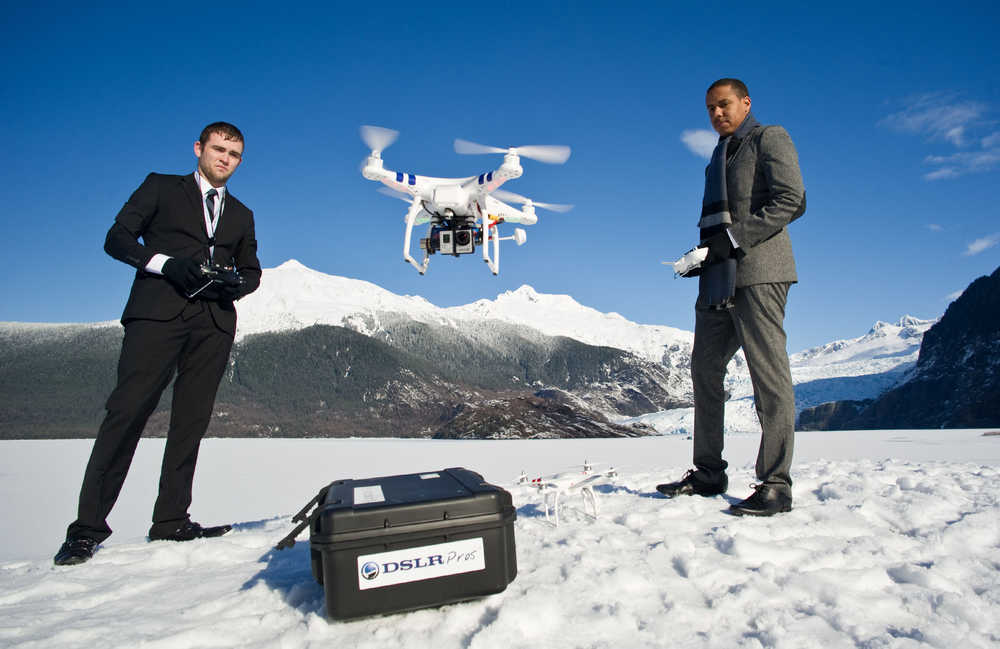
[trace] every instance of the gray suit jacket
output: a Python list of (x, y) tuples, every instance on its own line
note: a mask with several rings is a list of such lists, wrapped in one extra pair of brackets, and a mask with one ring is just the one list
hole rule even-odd
[(733, 223), (729, 228), (733, 237), (746, 254), (738, 263), (736, 286), (741, 287), (755, 284), (781, 282), (797, 282), (797, 276), (791, 243), (786, 226), (804, 213), (806, 205), (804, 187), (798, 163), (797, 152), (786, 130), (780, 126), (764, 126), (753, 129), (742, 141), (737, 151), (727, 163), (726, 174), (728, 201)]

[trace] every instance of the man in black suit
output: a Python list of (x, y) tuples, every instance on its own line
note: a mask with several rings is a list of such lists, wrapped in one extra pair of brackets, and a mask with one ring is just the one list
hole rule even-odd
[[(125, 331), (118, 367), (118, 383), (106, 403), (107, 414), (98, 432), (81, 488), (77, 520), (68, 526), (66, 540), (53, 560), (58, 565), (80, 564), (92, 557), (98, 545), (112, 533), (106, 519), (118, 497), (145, 424), (176, 372), (170, 421), (149, 540), (183, 541), (226, 534), (232, 526), (204, 527), (190, 520), (188, 512), (199, 445), (209, 423), (219, 383), (226, 367), (236, 328), (235, 301), (258, 288), (261, 274), (252, 212), (226, 190), (226, 182), (242, 161), (244, 135), (232, 124), (217, 122), (205, 127), (193, 149), (198, 161), (195, 173), (183, 176), (151, 173), (126, 202), (106, 236), (105, 251), (113, 257), (138, 269), (122, 318)], [(212, 281), (205, 271), (212, 263), (236, 270), (242, 280)]]

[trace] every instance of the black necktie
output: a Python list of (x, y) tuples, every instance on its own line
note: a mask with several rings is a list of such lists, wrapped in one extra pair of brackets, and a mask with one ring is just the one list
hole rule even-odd
[(209, 221), (208, 233), (209, 253), (209, 259), (211, 259), (212, 253), (212, 248), (215, 244), (214, 228), (211, 224), (215, 223), (215, 216), (214, 207), (215, 199), (218, 194), (217, 189), (213, 188), (206, 193), (205, 203), (208, 209)]
[(205, 201), (208, 209), (209, 217), (210, 221), (215, 221), (215, 214), (214, 207), (215, 199), (218, 194), (216, 189), (212, 188), (207, 192)]

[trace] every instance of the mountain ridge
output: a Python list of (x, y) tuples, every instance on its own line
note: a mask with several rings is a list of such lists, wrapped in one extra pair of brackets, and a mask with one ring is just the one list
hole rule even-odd
[(836, 401), (803, 411), (800, 416), (800, 425), (815, 429), (925, 428), (970, 428), (994, 426), (1000, 423), (1000, 267), (990, 275), (975, 279), (958, 298), (949, 305), (944, 315), (922, 335), (918, 358), (903, 381), (871, 399)]
[[(385, 393), (385, 385), (394, 384), (404, 393), (445, 404), (432, 408), (410, 399), (385, 412), (420, 411), (421, 426), (403, 426), (414, 435), (431, 435), (446, 430), (454, 437), (463, 434), (443, 420), (487, 411), (470, 407), (479, 398), (519, 405), (518, 398), (550, 399), (552, 403), (520, 409), (527, 415), (548, 416), (566, 405), (579, 409), (582, 417), (626, 427), (654, 426), (659, 432), (685, 432), (692, 399), (689, 371), (693, 332), (632, 322), (617, 313), (602, 313), (566, 295), (541, 294), (528, 285), (462, 306), (441, 308), (418, 296), (399, 296), (363, 280), (327, 275), (292, 260), (265, 271), (261, 289), (240, 302), (238, 331), (229, 374), (220, 389), (219, 411), (265, 414), (260, 405), (267, 402), (285, 423), (254, 428), (262, 434), (286, 433), (296, 419), (314, 422), (299, 429), (314, 432), (318, 415), (292, 412), (264, 393), (270, 391), (297, 404), (296, 395), (280, 384), (253, 381), (255, 397), (235, 379), (260, 346), (286, 348), (286, 358), (273, 361), (267, 372), (281, 376), (275, 365), (318, 353), (314, 337), (334, 346), (354, 341), (404, 377), (393, 378), (375, 368), (368, 378), (385, 384), (365, 388), (372, 393)], [(900, 382), (914, 366), (923, 334), (935, 321), (904, 316), (896, 323), (876, 322), (864, 335), (807, 349), (790, 356), (799, 411), (833, 400), (871, 400)], [(87, 331), (122, 330), (116, 322), (69, 324), (0, 323), (0, 342), (9, 341), (11, 349), (39, 344), (47, 357), (65, 352), (65, 343)], [(755, 430), (752, 389), (741, 353), (729, 366), (727, 420), (734, 430)], [(105, 340), (104, 374), (112, 368), (118, 351)], [(319, 381), (338, 383), (314, 366), (299, 370)], [(364, 421), (367, 434), (386, 434), (393, 427)], [(234, 434), (239, 417), (228, 414), (224, 434)], [(98, 413), (106, 395), (91, 395), (90, 411)], [(330, 393), (316, 398), (335, 409), (334, 387)], [(90, 385), (105, 385), (114, 377), (87, 378)], [(510, 430), (539, 430), (534, 421)], [(366, 360), (357, 357), (352, 368), (357, 373)], [(334, 428), (345, 433), (349, 425), (341, 420)], [(344, 401), (341, 410), (360, 412)], [(84, 390), (73, 399), (85, 405)], [(365, 390), (347, 390), (357, 399)], [(47, 365), (44, 372), (59, 372)]]

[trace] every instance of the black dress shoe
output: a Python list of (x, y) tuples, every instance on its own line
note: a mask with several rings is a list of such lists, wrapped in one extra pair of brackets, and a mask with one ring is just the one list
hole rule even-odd
[(96, 540), (86, 537), (75, 537), (66, 540), (62, 545), (54, 558), (54, 565), (74, 565), (83, 563), (90, 559), (94, 554), (98, 545)]
[(209, 538), (222, 536), (227, 533), (232, 529), (232, 525), (225, 525), (209, 527), (204, 527), (197, 523), (187, 520), (172, 531), (166, 532), (150, 530), (149, 535), (150, 541), (166, 540), (175, 541), (187, 541), (199, 538)]
[(657, 485), (656, 490), (667, 497), (682, 495), (716, 496), (726, 492), (728, 485), (728, 477), (722, 472), (721, 479), (711, 480), (705, 480), (703, 473), (693, 470), (689, 470), (680, 481)]
[(771, 485), (765, 484), (752, 485), (755, 491), (746, 499), (730, 506), (729, 511), (733, 515), (766, 516), (771, 516), (777, 513), (792, 511), (792, 499), (790, 494)]

